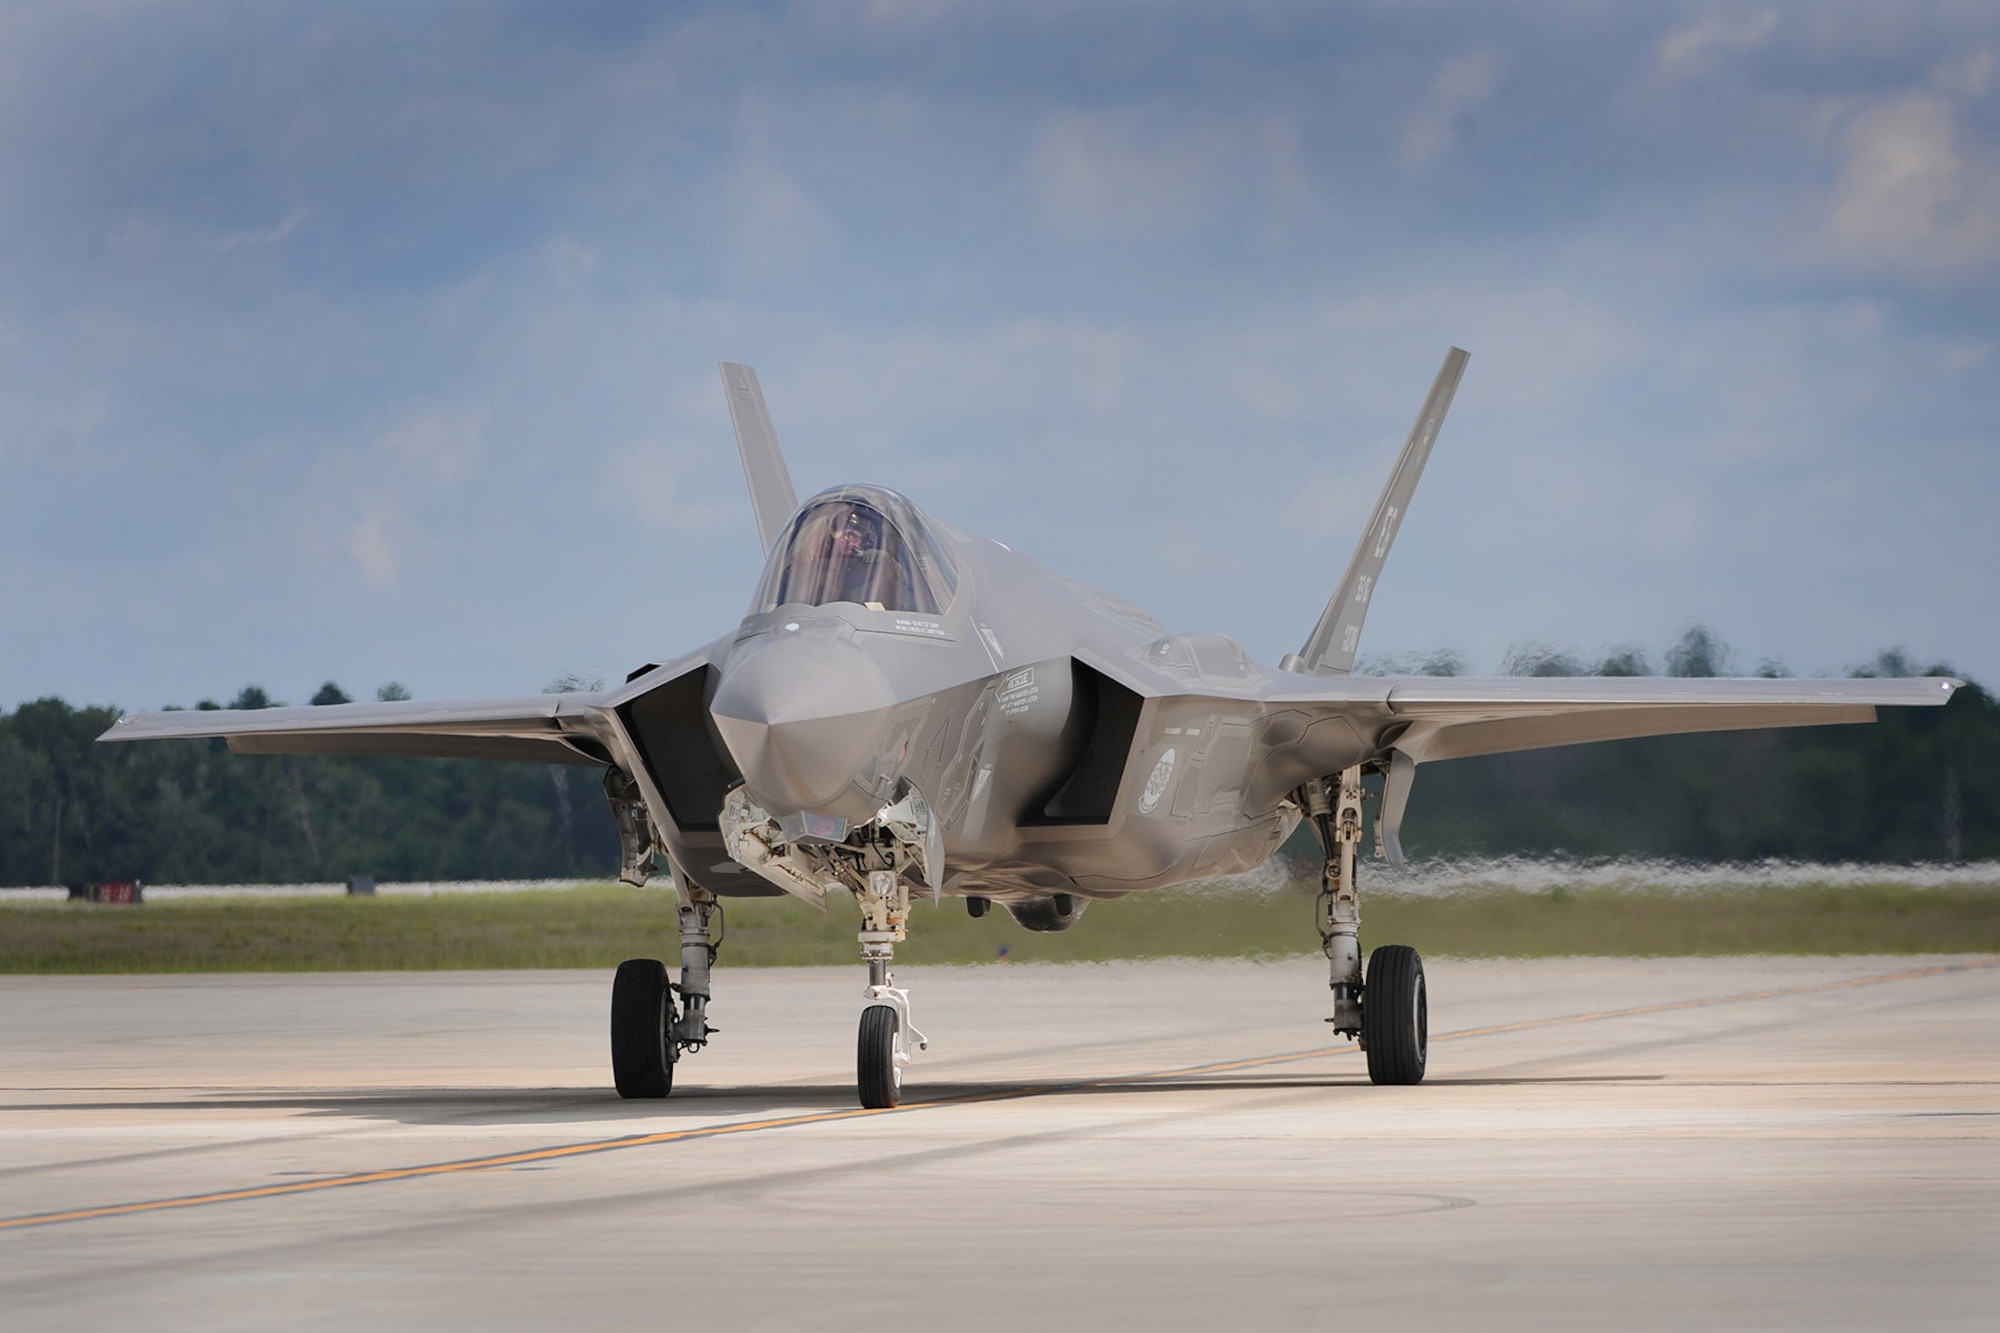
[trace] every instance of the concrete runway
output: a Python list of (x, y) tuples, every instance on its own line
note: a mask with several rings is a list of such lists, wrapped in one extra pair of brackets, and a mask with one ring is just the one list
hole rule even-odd
[(1430, 963), (1434, 1047), (1423, 1087), (1371, 1088), (1359, 1058), (1331, 1038), (1322, 962), (1184, 963), (905, 970), (932, 1051), (920, 1057), (900, 1112), (855, 1113), (850, 1080), (862, 969), (730, 971), (723, 960), (712, 1017), (724, 1030), (665, 1103), (618, 1102), (605, 1070), (607, 974), (523, 973), (0, 979), (0, 1323), (8, 1328), (664, 1325), (684, 1329), (1005, 1328), (2000, 1328), (2000, 957)]

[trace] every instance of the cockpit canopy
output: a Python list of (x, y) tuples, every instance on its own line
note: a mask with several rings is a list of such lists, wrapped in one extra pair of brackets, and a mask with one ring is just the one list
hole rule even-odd
[(800, 509), (775, 547), (758, 592), (758, 613), (786, 604), (856, 603), (870, 610), (939, 615), (950, 602), (957, 584), (952, 561), (933, 524), (903, 496), (885, 488), (858, 485), (834, 488), (811, 498)]

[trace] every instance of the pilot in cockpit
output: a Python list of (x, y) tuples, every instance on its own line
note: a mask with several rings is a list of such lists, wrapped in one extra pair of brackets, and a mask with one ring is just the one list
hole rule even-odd
[(885, 554), (880, 516), (870, 509), (857, 505), (849, 505), (845, 516), (839, 519), (833, 531), (830, 558), (832, 566), (826, 592), (828, 600), (879, 604), (885, 592), (880, 586), (880, 566)]
[(795, 561), (787, 579), (784, 599), (814, 603), (851, 602), (878, 609), (895, 600), (897, 563), (887, 551), (882, 516), (869, 506), (847, 501), (835, 501), (818, 506), (806, 516), (793, 547)]

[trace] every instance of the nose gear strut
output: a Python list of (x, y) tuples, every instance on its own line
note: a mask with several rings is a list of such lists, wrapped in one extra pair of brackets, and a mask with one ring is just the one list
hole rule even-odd
[(910, 904), (908, 882), (894, 871), (872, 870), (855, 896), (862, 913), (862, 930), (857, 934), (869, 975), (857, 1045), (857, 1079), (861, 1104), (872, 1110), (899, 1105), (903, 1071), (912, 1060), (909, 1044), (913, 1038), (918, 1050), (927, 1049), (927, 1040), (911, 1021), (909, 992), (896, 986), (890, 969), (895, 944), (905, 938)]

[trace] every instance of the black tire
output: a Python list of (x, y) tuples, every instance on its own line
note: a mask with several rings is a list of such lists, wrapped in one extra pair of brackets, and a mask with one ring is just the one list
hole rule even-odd
[(671, 1093), (674, 1057), (671, 1041), (673, 1010), (666, 966), (657, 959), (635, 959), (622, 962), (615, 973), (611, 1008), (611, 1052), (615, 1086), (621, 1098), (663, 1098)]
[(1422, 1082), (1426, 1069), (1428, 1032), (1427, 993), (1422, 961), (1417, 951), (1409, 946), (1389, 945), (1376, 948), (1370, 955), (1362, 998), (1362, 1036), (1370, 1078), (1377, 1085), (1412, 1085)]
[(895, 1065), (895, 1042), (898, 1023), (896, 1010), (890, 1006), (878, 1004), (864, 1009), (860, 1019), (857, 1055), (857, 1080), (860, 1104), (866, 1109), (881, 1109), (895, 1107), (900, 1103), (900, 1072)]

